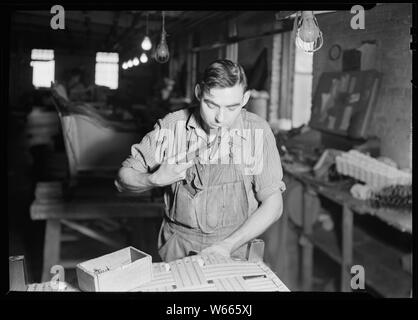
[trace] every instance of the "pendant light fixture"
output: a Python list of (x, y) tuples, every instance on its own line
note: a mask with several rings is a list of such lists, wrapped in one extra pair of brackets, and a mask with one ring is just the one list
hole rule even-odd
[(297, 12), (294, 22), (294, 32), (296, 32), (296, 36), (295, 39), (296, 45), (307, 53), (312, 53), (318, 50), (322, 47), (323, 43), (322, 33), (319, 28), (318, 23), (312, 11), (302, 11), (300, 17), (300, 12)]
[(148, 58), (146, 54), (144, 53), (142, 53), (140, 57), (140, 62), (142, 63), (146, 63), (148, 62)]
[(150, 50), (152, 48), (152, 44), (150, 39), (148, 35), (148, 14), (147, 12), (146, 19), (146, 34), (141, 44), (142, 49), (146, 51)]
[(162, 12), (162, 29), (160, 42), (157, 47), (155, 53), (155, 60), (160, 63), (166, 63), (169, 59), (169, 52), (166, 40), (165, 21), (165, 14), (163, 10)]

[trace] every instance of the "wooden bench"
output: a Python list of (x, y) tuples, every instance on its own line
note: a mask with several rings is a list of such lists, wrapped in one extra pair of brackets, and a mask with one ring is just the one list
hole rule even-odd
[(80, 186), (65, 192), (61, 182), (41, 182), (36, 185), (35, 199), (31, 205), (30, 210), (31, 220), (46, 220), (43, 261), (42, 282), (50, 279), (50, 271), (51, 267), (58, 264), (64, 267), (74, 267), (79, 261), (64, 261), (60, 260), (61, 244), (65, 240), (62, 230), (62, 225), (83, 235), (101, 242), (115, 249), (121, 248), (127, 244), (108, 236), (105, 232), (84, 224), (87, 221), (93, 221), (112, 226), (119, 227), (116, 219), (125, 218), (140, 220), (143, 232), (137, 236), (144, 239), (154, 230), (147, 227), (150, 220), (157, 223), (163, 216), (164, 205), (162, 201), (151, 202), (150, 194), (131, 196), (120, 193), (111, 186), (105, 192), (106, 188), (98, 186), (96, 188)]

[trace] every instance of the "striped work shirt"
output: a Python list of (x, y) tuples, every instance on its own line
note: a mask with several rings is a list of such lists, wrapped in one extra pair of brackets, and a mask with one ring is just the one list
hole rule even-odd
[[(258, 202), (262, 202), (275, 192), (279, 191), (283, 192), (286, 188), (283, 180), (283, 172), (280, 157), (272, 130), (266, 121), (255, 114), (243, 109), (228, 132), (226, 139), (222, 138), (217, 155), (214, 159), (207, 157), (211, 149), (199, 154), (201, 163), (209, 163), (229, 161), (242, 164), (248, 178), (252, 183), (252, 194), (248, 198), (254, 197)], [(122, 163), (122, 167), (130, 167), (142, 173), (150, 173), (156, 170), (163, 160), (170, 158), (189, 160), (184, 156), (195, 153), (190, 151), (203, 150), (202, 146), (207, 146), (212, 136), (206, 134), (200, 123), (199, 107), (184, 109), (167, 114), (164, 118), (158, 120), (153, 130), (146, 134), (140, 142), (132, 146), (130, 156)], [(164, 154), (158, 147), (163, 139), (167, 139), (168, 144)]]

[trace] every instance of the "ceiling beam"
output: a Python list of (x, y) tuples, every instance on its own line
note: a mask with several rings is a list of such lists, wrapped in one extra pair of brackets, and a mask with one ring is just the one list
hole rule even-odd
[(237, 43), (248, 40), (256, 39), (277, 34), (288, 32), (293, 29), (293, 20), (289, 19), (282, 20), (283, 26), (279, 29), (275, 29), (262, 33), (250, 36), (238, 37), (239, 36), (232, 37), (228, 37), (225, 41), (213, 43), (209, 45), (206, 45), (197, 47), (193, 47), (191, 50), (192, 52), (196, 52), (218, 48), (223, 47), (230, 44)]

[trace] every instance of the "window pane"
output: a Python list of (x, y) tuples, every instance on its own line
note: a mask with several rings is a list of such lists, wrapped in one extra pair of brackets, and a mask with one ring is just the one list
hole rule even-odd
[(313, 55), (306, 54), (304, 51), (297, 46), (295, 46), (295, 63), (294, 86), (293, 98), (292, 121), (293, 127), (298, 127), (303, 124), (307, 124), (309, 122), (311, 113), (312, 87)]
[(301, 49), (297, 46), (295, 46), (295, 72), (302, 73), (312, 73), (313, 71), (313, 55), (308, 54), (306, 53)]
[(97, 52), (96, 55), (96, 62), (105, 62), (114, 63), (118, 63), (119, 61), (118, 53), (106, 52)]
[(54, 58), (54, 50), (44, 49), (32, 49), (31, 54), (31, 59), (34, 60), (53, 60)]
[(100, 63), (96, 63), (95, 80), (95, 84), (109, 87), (111, 89), (117, 89), (118, 87), (118, 77), (119, 65), (116, 63), (106, 63), (98, 62)]
[(33, 68), (33, 78), (32, 82), (35, 87), (51, 87), (51, 82), (54, 81), (55, 73), (54, 75), (55, 67), (55, 61), (53, 60), (51, 61), (33, 61), (32, 60), (31, 65)]
[(309, 122), (311, 114), (311, 106), (312, 94), (311, 90), (312, 86), (312, 75), (308, 74), (295, 73), (294, 78), (293, 108), (292, 117), (293, 127), (298, 127)]

